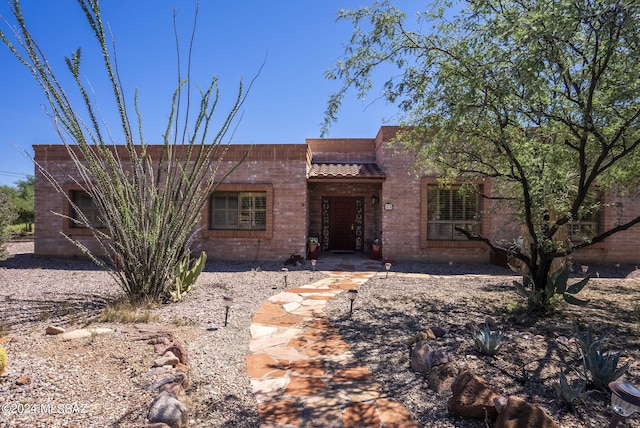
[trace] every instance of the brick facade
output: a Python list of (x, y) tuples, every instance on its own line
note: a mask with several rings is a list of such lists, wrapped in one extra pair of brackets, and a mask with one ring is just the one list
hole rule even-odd
[[(362, 227), (361, 250), (369, 253), (373, 239), (381, 238), (384, 257), (395, 259), (487, 263), (491, 260), (490, 250), (482, 244), (466, 241), (430, 241), (426, 239), (427, 221), (427, 184), (436, 182), (436, 177), (420, 176), (413, 170), (414, 156), (387, 144), (397, 131), (397, 127), (382, 127), (374, 139), (307, 139), (305, 144), (230, 145), (218, 171), (221, 177), (251, 148), (245, 161), (227, 177), (217, 190), (221, 192), (262, 192), (266, 194), (266, 230), (212, 230), (209, 204), (203, 209), (201, 222), (193, 244), (194, 251), (204, 250), (213, 259), (258, 260), (282, 260), (294, 253), (305, 255), (307, 236), (321, 235), (336, 224), (327, 225), (326, 203), (333, 198), (359, 200), (361, 212), (356, 228)], [(36, 217), (35, 253), (39, 255), (79, 255), (80, 251), (59, 232), (66, 234), (95, 250), (96, 242), (88, 230), (70, 227), (69, 220), (53, 213), (69, 214), (69, 203), (63, 195), (79, 188), (73, 179), (75, 168), (65, 148), (60, 145), (35, 145), (35, 161), (56, 180), (60, 187), (58, 192), (42, 173), (37, 173), (35, 179)], [(576, 253), (573, 260), (583, 263), (640, 263), (640, 225)], [(493, 240), (514, 241), (521, 233), (521, 226), (514, 216), (484, 200), (482, 204), (482, 234)], [(604, 228), (609, 228), (640, 214), (640, 202), (636, 195), (624, 197), (607, 193), (600, 221)], [(328, 175), (312, 177), (309, 172), (312, 165), (327, 163), (339, 169), (345, 164), (375, 164), (383, 174)], [(491, 183), (483, 182), (485, 192), (491, 193)], [(120, 147), (119, 155), (125, 156), (126, 152)], [(160, 148), (152, 145), (150, 153)]]

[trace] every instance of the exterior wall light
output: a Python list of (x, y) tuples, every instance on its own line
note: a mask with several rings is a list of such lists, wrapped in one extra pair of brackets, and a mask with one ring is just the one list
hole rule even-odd
[(352, 316), (353, 308), (353, 304), (357, 296), (358, 291), (355, 289), (353, 288), (348, 290), (348, 297), (350, 301), (350, 307), (349, 318), (353, 317)]
[(614, 412), (614, 416), (610, 424), (610, 428), (616, 427), (621, 420), (630, 416), (640, 408), (640, 390), (628, 383), (620, 381), (612, 381), (608, 386), (612, 392), (611, 399), (611, 405)]
[(378, 197), (375, 193), (370, 197), (372, 206), (376, 206), (379, 202), (379, 198)]
[(223, 304), (225, 308), (225, 315), (224, 324), (225, 328), (227, 326), (228, 316), (230, 308), (233, 303), (233, 297), (230, 295), (224, 295), (223, 298)]

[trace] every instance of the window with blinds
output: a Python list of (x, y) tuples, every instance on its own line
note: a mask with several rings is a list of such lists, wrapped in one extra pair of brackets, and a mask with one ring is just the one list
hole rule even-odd
[(216, 192), (211, 197), (210, 218), (210, 228), (216, 230), (266, 230), (266, 192), (228, 192), (220, 193)]
[(464, 240), (467, 238), (462, 233), (455, 231), (456, 227), (462, 228), (472, 233), (479, 233), (481, 228), (480, 215), (480, 196), (476, 193), (464, 193), (460, 191), (460, 187), (443, 188), (435, 184), (427, 186), (427, 240)]
[(585, 200), (585, 206), (590, 207), (579, 214), (579, 220), (570, 222), (568, 226), (568, 234), (571, 241), (588, 241), (600, 234), (601, 214), (599, 207), (600, 194), (594, 194), (588, 196)]
[(70, 210), (71, 216), (75, 221), (70, 221), (70, 226), (73, 228), (88, 228), (82, 221), (78, 210), (85, 216), (91, 226), (95, 228), (104, 228), (104, 225), (99, 217), (99, 211), (97, 206), (91, 197), (86, 191), (80, 190), (72, 190), (70, 196), (71, 200), (73, 203)]

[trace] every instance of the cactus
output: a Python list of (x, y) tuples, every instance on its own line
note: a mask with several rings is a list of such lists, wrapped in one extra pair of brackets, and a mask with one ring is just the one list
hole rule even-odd
[(6, 350), (3, 346), (0, 346), (0, 374), (1, 374), (5, 371), (8, 364), (8, 356)]
[(486, 323), (482, 328), (474, 332), (474, 340), (481, 353), (485, 355), (495, 355), (503, 344), (505, 340), (504, 331), (492, 331)]
[(206, 254), (203, 250), (199, 257), (190, 264), (190, 258), (188, 255), (178, 264), (175, 282), (168, 293), (172, 301), (177, 302), (183, 299), (186, 294), (191, 290), (192, 286), (204, 268), (206, 263)]

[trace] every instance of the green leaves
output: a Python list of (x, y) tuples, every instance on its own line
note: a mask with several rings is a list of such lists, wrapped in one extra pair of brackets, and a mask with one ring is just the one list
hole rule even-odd
[(523, 276), (523, 282), (513, 281), (514, 287), (517, 293), (523, 297), (527, 298), (530, 307), (535, 310), (540, 310), (546, 313), (551, 312), (554, 308), (555, 304), (554, 297), (561, 296), (568, 303), (573, 305), (584, 306), (588, 304), (589, 300), (581, 300), (575, 296), (585, 287), (591, 277), (588, 276), (570, 285), (568, 283), (571, 270), (568, 265), (563, 265), (549, 275), (543, 289), (536, 288), (533, 279), (528, 275)]
[[(115, 50), (104, 28), (98, 0), (78, 0), (79, 5), (93, 34), (95, 47), (100, 52), (107, 85), (111, 88), (111, 99), (101, 98), (103, 103), (99, 108), (89, 88), (80, 77), (81, 49), (74, 51), (65, 62), (81, 98), (79, 103), (71, 102), (77, 98), (66, 97), (71, 91), (63, 87), (26, 25), (18, 0), (13, 0), (14, 19), (18, 22), (15, 45), (0, 31), (0, 39), (31, 72), (47, 97), (53, 122), (75, 167), (70, 179), (90, 195), (104, 229), (94, 228), (85, 215), (75, 206), (80, 222), (92, 232), (104, 254), (97, 254), (80, 241), (73, 241), (81, 250), (100, 265), (108, 267), (112, 275), (131, 301), (158, 300), (166, 297), (177, 276), (179, 283), (174, 296), (179, 299), (187, 292), (204, 265), (207, 256), (202, 255), (194, 265), (184, 267), (185, 259), (190, 253), (188, 246), (198, 226), (202, 209), (213, 189), (239, 165), (241, 161), (225, 169), (224, 174), (216, 176), (222, 157), (227, 132), (232, 126), (245, 97), (241, 82), (230, 109), (215, 132), (209, 128), (219, 99), (218, 81), (213, 79), (194, 97), (189, 74), (184, 80), (179, 73), (182, 65), (178, 64), (177, 86), (172, 99), (167, 101), (168, 122), (162, 145), (150, 146), (144, 141), (143, 122), (135, 94), (132, 111), (129, 106), (119, 78)], [(56, 190), (64, 193), (73, 207), (73, 201), (60, 184), (44, 171)], [(105, 123), (106, 111), (117, 113), (115, 123)], [(137, 122), (138, 133), (131, 124)]]
[[(462, 181), (490, 179), (492, 193), (484, 196), (500, 202), (516, 214), (514, 228), (520, 227), (532, 244), (521, 257), (539, 295), (557, 293), (552, 284), (547, 291), (548, 261), (601, 241), (640, 222), (636, 212), (618, 226), (599, 229), (597, 235), (581, 241), (566, 239), (566, 225), (581, 218), (595, 188), (604, 194), (609, 189), (634, 191), (640, 179), (640, 34), (637, 30), (640, 2), (578, 0), (496, 1), (451, 2), (446, 0), (432, 0), (414, 22), (386, 1), (375, 2), (371, 7), (342, 12), (338, 18), (353, 23), (354, 35), (327, 77), (341, 81), (342, 86), (328, 101), (323, 133), (336, 121), (342, 100), (352, 89), (360, 99), (373, 90), (375, 97), (398, 106), (398, 124), (409, 127), (395, 138), (396, 145), (416, 154), (416, 170)], [(562, 291), (568, 302), (581, 303), (571, 291)], [(596, 204), (589, 209), (592, 214), (603, 208)], [(553, 212), (553, 219), (546, 221), (543, 213)], [(381, 75), (383, 83), (377, 88), (374, 84)]]

